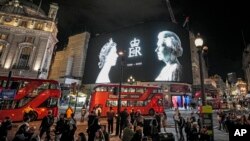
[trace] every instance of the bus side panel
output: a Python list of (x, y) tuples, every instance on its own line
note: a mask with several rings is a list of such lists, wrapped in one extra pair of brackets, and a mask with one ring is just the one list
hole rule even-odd
[(23, 119), (23, 109), (10, 109), (8, 110), (0, 110), (0, 120), (4, 120), (5, 117), (11, 117), (9, 118), (13, 121), (22, 121)]
[(101, 116), (106, 116), (106, 113), (109, 109), (110, 108), (106, 106), (106, 101), (108, 98), (108, 92), (96, 92), (91, 95), (91, 99), (89, 111), (92, 111), (95, 107), (100, 105), (102, 110)]

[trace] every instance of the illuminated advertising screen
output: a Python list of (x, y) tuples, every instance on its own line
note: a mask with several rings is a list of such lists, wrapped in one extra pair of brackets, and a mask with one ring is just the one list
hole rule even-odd
[[(150, 22), (130, 27), (114, 32), (97, 36), (98, 37), (91, 38), (88, 47), (87, 56), (85, 66), (85, 70), (83, 78), (83, 84), (106, 83), (117, 83), (121, 81), (126, 82), (131, 75), (137, 81), (149, 82), (158, 81), (165, 82), (163, 81), (179, 82), (192, 83), (192, 77), (189, 35), (188, 31), (177, 25), (172, 23), (154, 22)], [(120, 55), (119, 52), (123, 52), (123, 55)]]

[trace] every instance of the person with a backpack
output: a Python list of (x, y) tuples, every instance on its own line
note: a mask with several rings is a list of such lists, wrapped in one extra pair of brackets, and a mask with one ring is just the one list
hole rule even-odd
[(180, 141), (184, 141), (183, 129), (185, 124), (185, 120), (181, 115), (181, 114), (180, 112), (178, 116), (179, 116), (178, 127), (179, 127)]
[(50, 128), (53, 124), (54, 122), (54, 118), (52, 114), (52, 112), (50, 109), (48, 112), (48, 115), (43, 118), (40, 126), (40, 138), (42, 139), (43, 134), (46, 132), (46, 139), (49, 140), (50, 140)]

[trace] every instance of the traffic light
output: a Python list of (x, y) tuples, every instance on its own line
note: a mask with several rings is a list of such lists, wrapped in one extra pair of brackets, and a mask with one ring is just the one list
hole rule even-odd
[(113, 90), (113, 95), (117, 95), (118, 93), (118, 87), (114, 87)]

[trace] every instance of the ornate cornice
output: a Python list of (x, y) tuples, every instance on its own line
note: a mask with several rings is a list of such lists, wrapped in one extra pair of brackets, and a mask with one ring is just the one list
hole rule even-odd
[(25, 28), (13, 27), (6, 26), (4, 25), (0, 25), (0, 31), (5, 31), (3, 30), (7, 31), (6, 30), (10, 32), (24, 34), (34, 34), (40, 36), (49, 36), (53, 34), (54, 33), (43, 31), (37, 30)]

